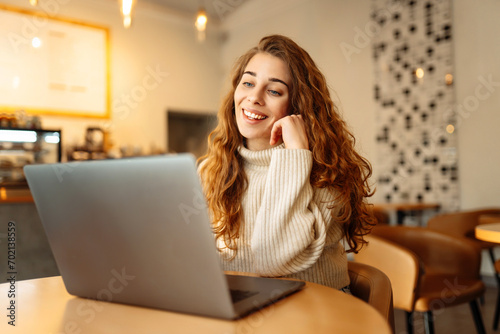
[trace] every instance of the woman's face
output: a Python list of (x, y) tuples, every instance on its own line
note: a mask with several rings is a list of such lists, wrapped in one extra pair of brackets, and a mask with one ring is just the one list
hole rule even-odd
[(266, 53), (258, 53), (250, 60), (245, 69), (242, 77), (234, 93), (234, 97), (236, 120), (239, 131), (246, 140), (246, 145), (249, 150), (260, 150), (272, 147), (269, 143), (272, 126), (276, 121), (289, 114), (289, 94), (291, 86), (291, 76), (285, 63), (280, 59)]

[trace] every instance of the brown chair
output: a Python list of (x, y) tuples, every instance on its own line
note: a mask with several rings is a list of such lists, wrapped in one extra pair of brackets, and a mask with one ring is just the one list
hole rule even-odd
[[(498, 244), (483, 241), (475, 238), (475, 227), (483, 223), (480, 218), (481, 216), (490, 215), (500, 215), (500, 208), (486, 208), (483, 209), (442, 214), (434, 216), (428, 221), (427, 226), (429, 228), (449, 235), (468, 238), (473, 243), (482, 250), (487, 250), (492, 264), (495, 269), (495, 276), (498, 291), (497, 302), (493, 324), (494, 331), (498, 329), (500, 309), (500, 271), (498, 268), (494, 254), (494, 247), (498, 246)], [(489, 221), (485, 220), (483, 221), (486, 223)]]
[(454, 236), (468, 238), (473, 243), (482, 249), (490, 251), (491, 256), (493, 256), (492, 250), (497, 244), (479, 240), (475, 238), (475, 227), (480, 224), (480, 216), (487, 215), (500, 215), (500, 209), (494, 208), (486, 209), (439, 214), (432, 217), (427, 223), (427, 227), (430, 229), (442, 232)]
[(370, 243), (355, 256), (355, 261), (365, 263), (382, 270), (389, 278), (392, 284), (394, 308), (405, 310), (407, 317), (407, 333), (413, 333), (413, 312), (420, 312), (424, 314), (426, 333), (434, 333), (433, 318), (432, 311), (464, 303), (469, 303), (478, 333), (485, 333), (484, 327), (477, 300), (485, 291), (484, 283), (479, 278), (481, 255), (476, 247), (463, 238), (452, 237), (426, 228), (402, 226), (376, 226), (366, 238)]
[(393, 334), (394, 332), (394, 322), (393, 299), (391, 283), (388, 277), (380, 270), (369, 265), (357, 262), (349, 261), (348, 264), (348, 271), (350, 279), (350, 289), (352, 294), (374, 307), (388, 322), (392, 329)]

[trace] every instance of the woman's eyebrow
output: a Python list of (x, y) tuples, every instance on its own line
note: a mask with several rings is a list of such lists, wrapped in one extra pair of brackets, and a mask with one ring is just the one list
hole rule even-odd
[(269, 81), (282, 83), (283, 84), (288, 88), (289, 88), (288, 84), (282, 80), (277, 78), (269, 78)]
[[(269, 81), (274, 82), (278, 82), (283, 84), (288, 88), (289, 88), (288, 84), (282, 80), (277, 78), (271, 78), (273, 77), (269, 78)], [(242, 74), (247, 74), (255, 77), (258, 75), (254, 72), (250, 71), (246, 71)]]

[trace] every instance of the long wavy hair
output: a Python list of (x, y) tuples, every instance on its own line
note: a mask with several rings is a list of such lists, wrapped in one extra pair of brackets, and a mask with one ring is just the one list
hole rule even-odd
[(218, 124), (208, 137), (208, 153), (200, 158), (200, 175), (211, 214), (213, 229), (217, 239), (224, 242), (225, 247), (236, 251), (235, 241), (239, 236), (242, 214), (241, 199), (247, 187), (247, 177), (244, 171), (242, 158), (238, 151), (238, 147), (244, 144), (244, 139), (239, 132), (236, 122), (234, 98), (234, 92), (251, 58), (259, 53), (266, 53), (279, 58), (287, 65), (291, 74), (292, 82), (290, 89), (290, 114), (302, 114), (313, 158), (313, 163), (310, 179), (312, 186), (320, 188), (328, 188), (334, 196), (334, 200), (329, 207), (334, 220), (342, 225), (345, 238), (349, 246), (347, 251), (357, 253), (366, 242), (363, 237), (369, 233), (375, 221), (366, 199), (373, 195), (368, 180), (372, 172), (370, 163), (355, 151), (355, 139), (340, 115), (330, 96), (326, 80), (308, 53), (289, 38), (279, 35), (271, 35), (261, 39), (258, 45), (242, 55), (234, 65), (230, 91), (224, 99), (218, 114)]

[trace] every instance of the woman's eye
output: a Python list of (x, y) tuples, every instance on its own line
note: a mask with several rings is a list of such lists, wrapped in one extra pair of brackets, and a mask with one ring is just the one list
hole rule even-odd
[(282, 95), (278, 92), (274, 90), (269, 90), (269, 93), (274, 96), (280, 96)]
[(250, 84), (252, 83), (246, 82), (241, 83), (243, 84), (243, 86), (247, 87), (251, 87), (254, 85)]

